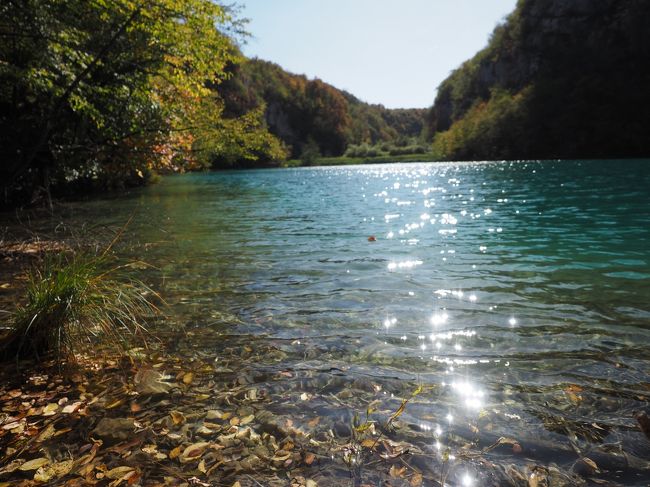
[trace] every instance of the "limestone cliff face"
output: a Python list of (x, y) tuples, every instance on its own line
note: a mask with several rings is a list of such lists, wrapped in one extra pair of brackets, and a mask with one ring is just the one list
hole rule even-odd
[[(525, 89), (526, 97), (517, 103), (518, 117), (500, 117), (497, 110), (489, 117), (483, 116), (481, 127), (518, 121), (517, 135), (529, 138), (526, 143), (508, 140), (506, 127), (497, 130), (500, 144), (509, 156), (526, 158), (549, 157), (593, 157), (650, 156), (650, 143), (645, 135), (650, 127), (650, 3), (643, 0), (520, 0), (515, 10), (504, 23), (496, 28), (487, 47), (457, 69), (441, 84), (429, 117), (429, 126), (432, 134), (446, 131), (467, 117), (476, 117), (481, 103), (489, 109), (496, 92), (515, 95)], [(465, 153), (457, 147), (454, 155), (475, 158), (485, 157), (474, 143), (473, 153)]]

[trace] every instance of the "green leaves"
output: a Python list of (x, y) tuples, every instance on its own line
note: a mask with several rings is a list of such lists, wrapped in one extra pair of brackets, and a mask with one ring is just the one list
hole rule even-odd
[[(227, 157), (232, 144), (245, 145), (244, 157), (258, 157), (255, 153), (265, 153), (271, 158), (282, 157), (283, 153), (277, 140), (269, 136), (256, 113), (240, 121), (224, 122), (221, 116), (220, 100), (213, 90), (226, 76), (225, 66), (238, 60), (240, 56), (228, 31), (240, 31), (241, 22), (232, 16), (232, 10), (210, 0), (90, 1), (31, 0), (23, 2), (10, 2), (0, 7), (0, 39), (15, 39), (0, 44), (0, 147), (7, 161), (0, 170), (0, 183), (8, 192), (23, 188), (27, 195), (41, 187), (65, 185), (77, 179), (142, 181), (137, 175), (154, 168), (182, 170), (197, 162), (193, 144), (197, 138), (207, 139), (218, 133), (221, 143), (225, 141), (223, 131), (230, 131), (234, 142), (225, 144)], [(211, 146), (221, 150), (214, 140)]]

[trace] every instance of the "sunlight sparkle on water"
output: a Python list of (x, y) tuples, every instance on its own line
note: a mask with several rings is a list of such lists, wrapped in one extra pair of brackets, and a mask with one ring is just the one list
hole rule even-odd
[(394, 262), (390, 262), (387, 266), (388, 270), (405, 269), (410, 269), (419, 265), (423, 265), (423, 261), (419, 260), (406, 260), (408, 261)]
[(448, 320), (448, 316), (446, 312), (441, 314), (434, 314), (431, 318), (430, 320), (432, 325), (437, 326), (444, 324)]
[(474, 479), (467, 473), (465, 473), (462, 478), (461, 482), (463, 487), (471, 487), (474, 483)]
[(385, 328), (387, 329), (393, 326), (397, 323), (397, 319), (393, 317), (394, 318), (386, 318), (383, 323)]
[(477, 410), (483, 408), (484, 392), (469, 382), (465, 381), (453, 381), (451, 386), (455, 393), (460, 396), (461, 399), (467, 408)]

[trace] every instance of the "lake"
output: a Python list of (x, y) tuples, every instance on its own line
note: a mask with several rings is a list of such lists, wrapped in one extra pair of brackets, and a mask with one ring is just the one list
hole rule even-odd
[[(598, 477), (628, 485), (646, 485), (650, 444), (637, 427), (633, 412), (649, 408), (650, 382), (650, 161), (550, 161), (524, 162), (401, 164), (222, 172), (165, 177), (160, 184), (119, 197), (71, 205), (72, 219), (121, 226), (133, 214), (128, 237), (134, 253), (157, 268), (150, 276), (168, 302), (169, 322), (184, 326), (194, 338), (194, 349), (268, 394), (267, 410), (290, 417), (295, 426), (345, 439), (355, 412), (364, 418), (367, 405), (376, 400), (376, 421), (385, 421), (421, 384), (425, 389), (409, 401), (390, 438), (413, 445), (415, 466), (428, 478), (444, 478), (452, 485), (489, 485), (518, 480), (510, 465), (534, 477), (533, 464), (589, 477), (587, 457), (603, 471)], [(345, 477), (345, 463), (333, 452), (331, 476)], [(222, 352), (245, 349), (240, 358)]]

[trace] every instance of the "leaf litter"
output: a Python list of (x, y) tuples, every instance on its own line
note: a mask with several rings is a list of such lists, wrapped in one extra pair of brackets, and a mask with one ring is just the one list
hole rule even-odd
[[(317, 376), (295, 370), (242, 367), (245, 363), (284, 363), (285, 353), (275, 346), (239, 347), (237, 342), (222, 350), (218, 359), (200, 349), (181, 355), (158, 350), (139, 350), (128, 358), (109, 355), (78, 357), (79, 369), (63, 376), (54, 366), (23, 375), (5, 369), (0, 385), (0, 487), (52, 484), (68, 486), (87, 485), (165, 485), (287, 486), (349, 485), (352, 459), (363, 458), (363, 464), (354, 466), (360, 485), (412, 486), (441, 485), (467, 466), (481, 471), (492, 484), (542, 486), (583, 485), (588, 480), (598, 484), (616, 452), (594, 454), (560, 449), (556, 444), (547, 447), (575, 460), (573, 466), (535, 463), (534, 457), (526, 456), (545, 445), (532, 445), (524, 438), (489, 437), (494, 411), (481, 412), (480, 421), (459, 428), (443, 451), (436, 451), (430, 438), (412, 425), (408, 413), (418, 385), (401, 383), (405, 399), (385, 399), (386, 384), (369, 383), (365, 395), (355, 394), (346, 386), (334, 394), (326, 391), (333, 384), (344, 383), (343, 367), (317, 377), (330, 377), (313, 389), (295, 392), (286, 382)], [(366, 409), (370, 412), (368, 426), (352, 428), (351, 417), (339, 419), (320, 412), (324, 405), (345, 412)], [(646, 462), (627, 458), (638, 472), (650, 472)], [(568, 392), (583, 394), (573, 386)], [(525, 461), (507, 461), (521, 456)], [(602, 429), (597, 423), (591, 430)]]

